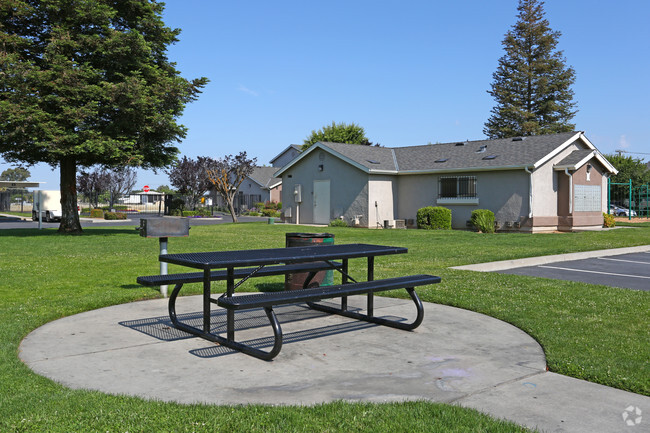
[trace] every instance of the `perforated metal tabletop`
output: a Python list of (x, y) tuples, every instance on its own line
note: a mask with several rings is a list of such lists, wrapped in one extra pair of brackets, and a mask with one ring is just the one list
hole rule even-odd
[(284, 263), (294, 263), (365, 257), (408, 253), (408, 248), (365, 244), (344, 244), (340, 245), (319, 245), (282, 248), (224, 251), (189, 253), (159, 255), (160, 261), (203, 270), (234, 267), (268, 265)]

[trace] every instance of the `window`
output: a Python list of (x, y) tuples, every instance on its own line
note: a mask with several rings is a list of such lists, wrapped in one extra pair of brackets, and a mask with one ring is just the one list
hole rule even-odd
[(441, 177), (439, 180), (439, 198), (477, 198), (476, 189), (476, 176), (455, 176), (453, 177)]

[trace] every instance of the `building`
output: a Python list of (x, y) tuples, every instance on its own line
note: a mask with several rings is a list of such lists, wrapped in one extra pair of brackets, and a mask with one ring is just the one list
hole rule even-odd
[(389, 148), (336, 143), (317, 143), (300, 154), (276, 173), (283, 185), (282, 201), (285, 220), (296, 223), (326, 224), (337, 218), (342, 218), (352, 225), (372, 228), (382, 226), (387, 221), (403, 220), (407, 225), (413, 225), (418, 209), (427, 206), (443, 206), (451, 209), (453, 228), (466, 228), (472, 211), (479, 208), (493, 210), (500, 230), (542, 231), (579, 229), (602, 226), (604, 211), (607, 205), (607, 177), (617, 172), (581, 131), (558, 134)]

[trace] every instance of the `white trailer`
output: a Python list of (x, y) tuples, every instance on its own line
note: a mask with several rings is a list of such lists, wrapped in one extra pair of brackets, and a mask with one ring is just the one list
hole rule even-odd
[(40, 211), (42, 221), (52, 222), (57, 220), (60, 221), (62, 216), (61, 195), (59, 190), (38, 190), (34, 192), (34, 204), (32, 212), (32, 220), (36, 222), (39, 218), (38, 212)]

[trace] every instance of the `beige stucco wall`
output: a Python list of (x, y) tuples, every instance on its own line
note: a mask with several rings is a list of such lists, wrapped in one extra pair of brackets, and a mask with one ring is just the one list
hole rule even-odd
[(576, 141), (544, 164), (533, 171), (533, 218), (544, 218), (548, 217), (555, 218), (558, 216), (558, 192), (560, 185), (564, 180), (562, 177), (566, 177), (563, 172), (555, 171), (553, 166), (576, 150), (585, 148)]
[[(283, 174), (282, 195), (283, 210), (291, 208), (289, 222), (296, 222), (296, 215), (297, 204), (294, 199), (294, 188), (297, 183), (302, 184), (302, 201), (300, 205), (299, 222), (303, 224), (313, 223), (314, 219), (313, 185), (315, 180), (330, 180), (330, 220), (343, 216), (348, 223), (352, 223), (356, 215), (360, 216), (362, 226), (368, 226), (369, 183), (367, 174), (345, 162), (321, 150), (315, 150), (306, 156)], [(323, 170), (319, 171), (319, 165), (323, 165)]]

